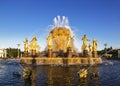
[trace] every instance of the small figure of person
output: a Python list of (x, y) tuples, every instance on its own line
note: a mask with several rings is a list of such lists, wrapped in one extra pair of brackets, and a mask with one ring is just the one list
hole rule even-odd
[(68, 37), (67, 48), (72, 48), (72, 41), (73, 37), (70, 36)]
[(82, 47), (82, 51), (86, 50), (87, 48), (87, 41), (89, 41), (89, 40), (86, 36), (85, 34), (82, 38), (83, 43)]
[(97, 40), (94, 39), (93, 42), (93, 48), (92, 46), (93, 50), (93, 51), (97, 51)]
[(89, 55), (91, 58), (92, 54), (92, 47), (90, 43), (88, 47), (89, 51)]
[(52, 49), (53, 42), (52, 39), (52, 34), (51, 34), (47, 37), (48, 43), (48, 49)]
[(26, 38), (24, 42), (24, 51), (28, 51), (28, 39)]

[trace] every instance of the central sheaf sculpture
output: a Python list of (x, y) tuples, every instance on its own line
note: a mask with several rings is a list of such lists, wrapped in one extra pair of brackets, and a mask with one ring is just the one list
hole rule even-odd
[(73, 38), (70, 34), (70, 30), (66, 28), (58, 27), (60, 28), (55, 28), (52, 30), (51, 31), (48, 37), (47, 38), (47, 42), (48, 40), (47, 44), (47, 48), (49, 53), (52, 52), (58, 54), (56, 55), (61, 54), (63, 54), (67, 52), (68, 48), (71, 50), (73, 50)]
[(75, 50), (74, 48), (73, 41), (74, 36), (71, 35), (71, 32), (69, 24), (67, 17), (63, 16), (62, 19), (62, 21), (59, 15), (57, 18), (55, 16), (54, 20), (54, 24), (51, 31), (50, 32), (48, 37), (47, 35), (47, 43), (48, 57), (60, 57), (58, 56), (62, 57), (66, 57), (68, 52), (71, 53), (68, 51), (72, 51), (71, 52)]

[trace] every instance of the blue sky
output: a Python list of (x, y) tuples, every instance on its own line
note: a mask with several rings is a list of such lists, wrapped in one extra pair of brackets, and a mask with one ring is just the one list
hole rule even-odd
[(36, 35), (38, 39), (38, 44), (40, 44), (43, 50), (46, 44), (46, 37), (49, 33), (50, 29), (49, 26), (53, 24), (53, 18), (59, 15), (60, 16), (67, 16), (69, 20), (69, 23), (75, 35), (78, 42), (77, 43), (77, 47), (80, 48), (82, 43), (81, 39), (84, 34), (85, 34), (89, 37), (88, 38), (92, 40), (94, 38), (98, 40), (98, 49), (103, 49), (104, 47), (103, 43), (107, 43), (109, 48), (109, 46), (113, 46), (113, 48), (120, 48), (120, 42), (119, 38), (120, 28), (120, 1), (118, 0), (0, 0), (0, 48), (8, 47), (12, 47), (16, 48), (18, 43), (22, 44), (21, 45), (20, 49), (23, 49), (23, 40), (27, 37), (30, 41), (32, 37), (32, 36)]

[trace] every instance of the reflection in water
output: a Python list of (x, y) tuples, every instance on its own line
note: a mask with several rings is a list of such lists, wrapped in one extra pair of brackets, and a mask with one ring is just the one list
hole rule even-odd
[(96, 66), (92, 67), (91, 67), (87, 70), (88, 74), (87, 72), (87, 77), (85, 78), (80, 78), (79, 81), (79, 86), (82, 86), (80, 85), (85, 86), (99, 86), (98, 82), (99, 78), (99, 76), (98, 67)]
[(82, 85), (86, 86), (90, 85), (93, 86), (97, 86), (98, 84), (98, 69), (97, 65), (96, 67), (91, 67), (88, 71), (88, 73), (87, 78), (79, 78), (78, 74), (77, 76), (77, 71), (79, 70), (79, 66), (66, 67), (56, 66), (40, 66), (34, 67), (36, 66), (31, 66), (32, 73), (31, 80), (26, 80), (28, 81), (24, 82), (25, 86), (38, 86), (36, 85), (45, 86), (57, 86), (55, 85), (60, 86), (72, 86), (76, 85), (80, 86)]
[(89, 69), (88, 72), (87, 78), (82, 79), (78, 76), (77, 72), (80, 70), (80, 66), (70, 66), (66, 67), (60, 66), (30, 66), (30, 68), (32, 72), (31, 80), (29, 81), (24, 82), (23, 78), (21, 77), (17, 77), (13, 76), (13, 72), (16, 71), (22, 74), (22, 70), (20, 66), (18, 64), (20, 63), (16, 61), (16, 63), (12, 61), (0, 61), (0, 86), (57, 86), (55, 85), (60, 86), (120, 86), (120, 83), (118, 82), (120, 79), (120, 70), (119, 65), (120, 67), (120, 62), (118, 61), (111, 61), (115, 64), (111, 65), (103, 65), (105, 64), (98, 66), (94, 66)]
[(48, 86), (52, 86), (50, 85), (55, 86), (57, 83), (58, 86), (62, 86), (66, 85), (69, 86), (73, 84), (73, 73), (72, 75), (73, 69), (68, 68), (56, 67), (52, 67), (48, 69), (48, 73), (49, 72), (47, 76), (47, 82)]
[(24, 86), (36, 86), (36, 66), (32, 66), (28, 67), (24, 67), (23, 71), (22, 76), (24, 82)]

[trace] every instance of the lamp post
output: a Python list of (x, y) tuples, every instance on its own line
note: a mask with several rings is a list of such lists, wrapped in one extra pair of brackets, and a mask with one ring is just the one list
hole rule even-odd
[(107, 48), (107, 43), (104, 44), (105, 48), (105, 54), (107, 54), (107, 50), (106, 46)]
[(20, 44), (17, 44), (18, 48), (18, 59), (19, 57), (19, 50)]

